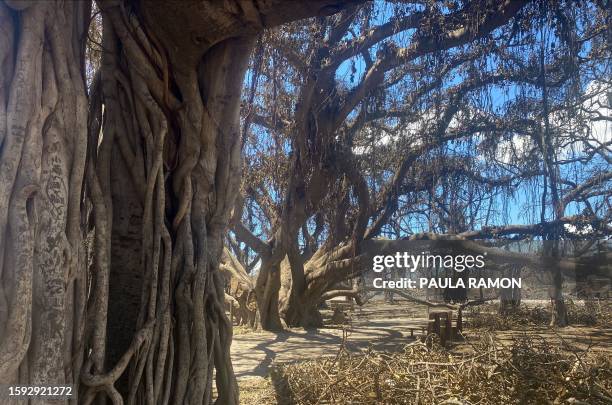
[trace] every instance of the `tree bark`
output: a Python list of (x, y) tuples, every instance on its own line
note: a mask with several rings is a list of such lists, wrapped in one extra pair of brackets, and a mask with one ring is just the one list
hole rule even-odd
[(281, 265), (270, 263), (270, 259), (262, 260), (259, 274), (256, 281), (255, 292), (257, 299), (257, 308), (259, 315), (260, 325), (262, 329), (270, 331), (279, 331), (283, 329), (280, 317), (279, 308), (279, 292), (281, 284)]
[(550, 290), (551, 310), (551, 317), (550, 326), (564, 327), (568, 325), (567, 307), (563, 295), (563, 275), (559, 266), (554, 266), (551, 271), (552, 283)]
[(319, 310), (319, 305), (325, 292), (330, 290), (339, 282), (347, 280), (353, 275), (362, 272), (365, 267), (360, 267), (360, 260), (364, 259), (351, 257), (352, 247), (350, 244), (329, 252), (325, 245), (317, 251), (303, 266), (303, 270), (298, 271), (294, 268), (290, 272), (292, 279), (295, 272), (303, 276), (303, 283), (298, 286), (293, 286), (293, 279), (289, 290), (283, 290), (282, 305), (281, 312), (288, 326), (317, 327), (322, 326), (323, 320)]
[(314, 328), (323, 326), (323, 319), (319, 310), (319, 306), (322, 297), (318, 294), (311, 294), (307, 289), (304, 265), (294, 251), (287, 260), (283, 262), (284, 265), (281, 272), (283, 279), (283, 286), (279, 292), (280, 314), (288, 326), (293, 327), (300, 326), (306, 328)]
[(226, 304), (229, 304), (230, 312), (230, 320), (238, 325), (248, 326), (252, 328), (257, 327), (257, 316), (256, 303), (254, 287), (254, 283), (247, 273), (244, 267), (237, 258), (233, 256), (227, 248), (224, 248), (224, 252), (221, 260), (220, 270), (224, 274), (226, 287)]
[[(238, 184), (237, 174), (240, 165), (239, 118), (240, 90), (252, 44), (249, 38), (229, 38), (209, 47), (188, 46), (179, 52), (170, 38), (161, 36), (148, 21), (150, 15), (131, 15), (114, 2), (101, 2), (104, 24), (101, 98), (104, 106), (103, 131), (91, 130), (91, 143), (100, 145), (91, 164), (90, 188), (101, 188), (100, 210), (94, 212), (95, 226), (107, 229), (110, 233), (98, 240), (110, 253), (110, 270), (103, 282), (109, 297), (97, 285), (99, 318), (92, 328), (97, 344), (86, 364), (84, 383), (88, 384), (87, 399), (94, 399), (100, 391), (132, 401), (151, 403), (207, 403), (211, 402), (213, 378), (216, 382), (219, 404), (238, 403), (238, 391), (229, 355), (231, 325), (225, 314), (224, 279), (219, 270), (224, 234)], [(106, 307), (113, 315), (106, 319)]]
[[(58, 385), (77, 384), (82, 361), (87, 275), (85, 271), (86, 258), (81, 227), (82, 183), (85, 168), (87, 104), (84, 76), (84, 49), (82, 40), (90, 10), (89, 2), (26, 2), (0, 1), (0, 157), (0, 380), (2, 384)], [(72, 403), (78, 402), (75, 394)]]

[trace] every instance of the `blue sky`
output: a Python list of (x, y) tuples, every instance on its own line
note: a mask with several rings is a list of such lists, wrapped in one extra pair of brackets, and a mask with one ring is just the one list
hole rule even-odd
[[(505, 224), (512, 223), (516, 224), (537, 223), (540, 219), (540, 206), (542, 191), (542, 176), (527, 182), (522, 182), (509, 193), (498, 193), (492, 201), (498, 215), (490, 224)], [(500, 113), (507, 107), (507, 103), (513, 100), (525, 90), (512, 84), (505, 84), (501, 86), (493, 86), (486, 90), (491, 110)], [(337, 80), (349, 88), (357, 84), (365, 69), (365, 62), (360, 55), (351, 60), (343, 62), (337, 70), (336, 75)], [(595, 159), (590, 163), (591, 167), (585, 166), (578, 168), (569, 166), (561, 168), (561, 176), (569, 178), (579, 183), (590, 176), (595, 168), (606, 168), (605, 162), (601, 159)], [(553, 46), (558, 47), (558, 39), (553, 35), (550, 27), (545, 24), (535, 34), (537, 41), (546, 38), (547, 53), (551, 53)], [(392, 8), (388, 3), (377, 1), (376, 5), (381, 11), (373, 21), (373, 25), (377, 25), (387, 20), (391, 14)], [(595, 79), (597, 74), (605, 75), (610, 73), (610, 66), (602, 66), (595, 74), (585, 75), (581, 83), (583, 90)], [(405, 31), (390, 38), (401, 45), (412, 35), (412, 31)], [(473, 146), (450, 146), (454, 150), (449, 153), (462, 154), (474, 152), (468, 148), (473, 148)], [(584, 206), (578, 204), (570, 204), (564, 214), (569, 215), (578, 214)], [(415, 232), (428, 229), (419, 229), (418, 223), (423, 220), (417, 216), (413, 216), (405, 219), (413, 226)], [(265, 145), (271, 141), (265, 131), (261, 130), (258, 134), (259, 146)], [(457, 74), (444, 85), (450, 86), (458, 83), (462, 78), (462, 74)], [(497, 61), (492, 57), (485, 61), (490, 69), (495, 69)], [(583, 56), (591, 49), (587, 42), (580, 51)], [(524, 55), (538, 50), (526, 48), (517, 52)], [(525, 93), (532, 97), (540, 89), (531, 89)], [(604, 137), (612, 138), (609, 126), (604, 132)], [(290, 149), (290, 143), (285, 143), (284, 148), (287, 153)], [(271, 190), (273, 198), (277, 198), (276, 190)], [(523, 142), (519, 139), (513, 139), (509, 142)], [(550, 219), (551, 213), (549, 209), (546, 217)], [(373, 48), (370, 53), (374, 54), (377, 49)], [(601, 198), (593, 198), (594, 203)], [(252, 78), (247, 74), (247, 81)], [(251, 155), (253, 150), (246, 152)], [(486, 167), (486, 161), (481, 163)], [(353, 75), (355, 80), (350, 81)]]

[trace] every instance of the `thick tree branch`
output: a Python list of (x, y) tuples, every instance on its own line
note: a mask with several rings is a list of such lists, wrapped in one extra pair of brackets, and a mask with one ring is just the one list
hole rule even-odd
[(238, 239), (245, 243), (251, 248), (261, 255), (265, 255), (270, 254), (271, 250), (268, 244), (263, 241), (254, 234), (244, 225), (239, 221), (233, 224), (232, 229)]

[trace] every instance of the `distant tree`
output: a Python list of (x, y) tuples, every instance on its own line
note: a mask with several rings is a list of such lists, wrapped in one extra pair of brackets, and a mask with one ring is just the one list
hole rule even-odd
[[(335, 288), (342, 282), (366, 270), (368, 248), (395, 226), (407, 237), (487, 239), (493, 237), (568, 238), (566, 225), (592, 228), (592, 237), (608, 234), (610, 183), (608, 140), (598, 139), (591, 131), (597, 113), (586, 111), (588, 102), (609, 91), (606, 34), (607, 21), (596, 2), (577, 9), (564, 2), (549, 2), (544, 9), (539, 4), (461, 4), (392, 5), (377, 2), (324, 19), (313, 19), (307, 25), (295, 24), (274, 31), (264, 36), (266, 63), (258, 67), (259, 84), (251, 81), (248, 88), (254, 96), (245, 101), (245, 147), (244, 204), (236, 208), (232, 228), (238, 246), (247, 246), (259, 263), (256, 291), (263, 328), (280, 329), (280, 314), (288, 325), (321, 325), (318, 303), (335, 295), (355, 295), (355, 290)], [(536, 205), (530, 195), (521, 197), (527, 225), (507, 224), (508, 201), (527, 191), (539, 194)], [(559, 207), (573, 204), (588, 210), (574, 215)], [(547, 120), (550, 148), (540, 147)], [(552, 201), (550, 177), (556, 171), (556, 200)], [(552, 293), (556, 310), (562, 307), (562, 294)], [(568, 156), (571, 150), (574, 159), (551, 159), (547, 154)], [(608, 121), (610, 110), (598, 109)], [(543, 42), (542, 26), (550, 27)], [(561, 309), (555, 323), (563, 325)], [(584, 189), (570, 178), (580, 178)], [(556, 277), (556, 291), (562, 289)]]

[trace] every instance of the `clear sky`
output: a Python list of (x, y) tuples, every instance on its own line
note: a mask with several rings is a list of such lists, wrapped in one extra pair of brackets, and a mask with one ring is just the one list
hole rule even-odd
[[(493, 200), (493, 216), (489, 216), (489, 224), (519, 224), (536, 223), (540, 222), (541, 199), (543, 188), (543, 176), (537, 176), (529, 181), (522, 181), (506, 192), (499, 192)], [(487, 88), (488, 111), (501, 115), (517, 97), (526, 95), (536, 97), (539, 89), (526, 89), (511, 83), (505, 83), (500, 86), (496, 85)], [(602, 158), (594, 158), (588, 165), (569, 164), (561, 166), (560, 173), (561, 177), (579, 184), (591, 176), (597, 170), (610, 170), (609, 166)], [(512, 174), (512, 165), (518, 160), (507, 153), (507, 149), (513, 149), (527, 151), (535, 146), (527, 137), (516, 134), (500, 143), (497, 159), (499, 167), (507, 166), (507, 174)], [(366, 65), (362, 56), (357, 56), (339, 65), (335, 79), (349, 89), (358, 84), (366, 69)], [(473, 157), (485, 173), (490, 162), (485, 156), (477, 156), (478, 136), (470, 143), (459, 143), (446, 145), (445, 152), (448, 156), (468, 155)], [(589, 126), (594, 142), (612, 142), (612, 131), (610, 121), (593, 121)], [(558, 39), (549, 25), (544, 24), (535, 33), (536, 43), (544, 40), (547, 54), (554, 54), (553, 48), (558, 46)], [(597, 74), (609, 77), (610, 69), (609, 65), (583, 76), (580, 83), (581, 90), (585, 92), (592, 91), (597, 83)], [(386, 22), (393, 14), (393, 6), (386, 2), (379, 0), (374, 3), (379, 10), (371, 24), (376, 25)], [(565, 145), (559, 152), (557, 159), (562, 160), (584, 154), (585, 146), (581, 141), (572, 145)], [(610, 116), (610, 98), (600, 92), (591, 99), (584, 102), (590, 108), (595, 101), (601, 104), (596, 110)], [(426, 231), (423, 227), (424, 217), (417, 215), (412, 215), (404, 218), (411, 226), (413, 232)], [(388, 39), (400, 45), (408, 43), (414, 31), (409, 30), (397, 34)], [(257, 131), (258, 147), (272, 146), (270, 138), (262, 128)], [(579, 213), (585, 206), (573, 203), (566, 208), (565, 215), (573, 215)], [(459, 72), (444, 84), (448, 87), (458, 83), (464, 78)], [(486, 61), (489, 69), (497, 69), (497, 61), (492, 57)], [(560, 123), (561, 118), (552, 114), (550, 120), (553, 127)], [(587, 54), (591, 47), (587, 41), (581, 50), (581, 55)], [(387, 135), (381, 134), (377, 136), (381, 143), (389, 142)], [(270, 189), (272, 198), (279, 199), (278, 191)], [(484, 213), (474, 227), (480, 227), (485, 216)], [(523, 49), (524, 58), (535, 49)], [(603, 197), (594, 197), (591, 202), (595, 205)], [(369, 51), (374, 59), (376, 51), (376, 46)], [(290, 149), (290, 144), (286, 143), (283, 147), (287, 153)], [(548, 208), (546, 217), (550, 219), (552, 212)], [(252, 78), (252, 73), (247, 75), (247, 84)], [(549, 194), (547, 206), (551, 207)], [(251, 154), (255, 150), (248, 150), (246, 154)], [(255, 227), (261, 229), (260, 224)]]

